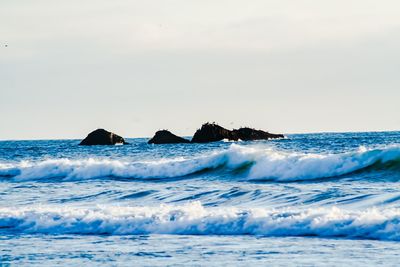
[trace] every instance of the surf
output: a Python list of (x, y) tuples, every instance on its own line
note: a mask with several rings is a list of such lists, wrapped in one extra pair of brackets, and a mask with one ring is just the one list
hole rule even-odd
[(0, 208), (0, 233), (9, 231), (30, 234), (67, 234), (90, 235), (129, 235), (152, 234), (192, 235), (246, 235), (269, 236), (311, 236), (387, 240), (400, 241), (400, 209), (381, 209), (373, 208), (361, 211), (344, 210), (336, 207), (328, 208), (320, 208), (298, 209), (291, 208), (281, 209), (253, 208), (221, 207), (203, 207), (200, 202), (194, 202), (184, 205), (177, 206), (169, 205), (132, 207), (110, 206), (99, 206), (91, 208), (75, 207), (62, 207), (48, 206), (26, 207)]
[(226, 149), (221, 149), (190, 157), (163, 158), (145, 161), (131, 161), (124, 159), (115, 160), (104, 158), (96, 159), (92, 158), (86, 159), (50, 159), (38, 161), (23, 161), (16, 163), (0, 163), (0, 177), (9, 178), (15, 181), (40, 180), (83, 180), (105, 178), (144, 179), (163, 179), (184, 177), (198, 174), (211, 173), (216, 170), (232, 174), (233, 178), (237, 177), (241, 179), (253, 181), (272, 181), (281, 182), (308, 181), (349, 175), (356, 172), (393, 171), (400, 172), (400, 146), (389, 146), (381, 148), (369, 148), (361, 147), (357, 150), (343, 153), (329, 154), (304, 153), (279, 150), (273, 148), (256, 146), (245, 146), (233, 144)]

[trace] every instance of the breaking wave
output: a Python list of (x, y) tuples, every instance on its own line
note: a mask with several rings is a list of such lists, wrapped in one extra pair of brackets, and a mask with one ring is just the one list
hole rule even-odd
[(358, 171), (370, 169), (389, 169), (400, 170), (400, 146), (395, 146), (378, 149), (359, 148), (358, 151), (338, 154), (317, 154), (279, 151), (269, 148), (252, 147), (233, 144), (227, 149), (191, 158), (183, 158), (163, 159), (151, 161), (136, 161), (132, 162), (120, 160), (98, 159), (54, 159), (37, 162), (24, 161), (16, 164), (8, 163), (0, 164), (0, 177), (10, 177), (16, 181), (47, 179), (59, 178), (69, 180), (90, 179), (107, 177), (130, 178), (170, 178), (186, 176), (200, 172), (206, 172), (220, 168), (226, 171), (241, 171), (241, 176), (250, 179), (256, 179), (280, 181), (298, 181), (335, 177)]
[(108, 206), (92, 208), (62, 207), (26, 207), (0, 208), (0, 231), (9, 231), (33, 234), (37, 233), (54, 234), (90, 234), (97, 235), (102, 234), (115, 235), (156, 234), (209, 235), (251, 235), (274, 236), (309, 236), (372, 239), (400, 241), (400, 209), (388, 209), (384, 210), (370, 209), (363, 211), (352, 211), (335, 208), (319, 208), (303, 210), (284, 209), (280, 210), (259, 208), (243, 209), (231, 207), (205, 208), (197, 201), (181, 206), (162, 205), (157, 207), (122, 207)]

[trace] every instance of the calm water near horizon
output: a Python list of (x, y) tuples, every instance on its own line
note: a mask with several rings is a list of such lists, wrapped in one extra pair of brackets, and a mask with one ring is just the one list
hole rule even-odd
[(126, 139), (131, 144), (122, 146), (78, 146), (79, 140), (6, 141), (0, 141), (0, 266), (53, 266), (59, 264), (72, 266), (87, 265), (124, 266), (234, 265), (243, 266), (348, 266), (398, 266), (400, 249), (400, 132), (368, 132), (360, 133), (289, 134), (286, 139), (250, 142), (219, 142), (202, 144), (149, 145), (146, 138)]

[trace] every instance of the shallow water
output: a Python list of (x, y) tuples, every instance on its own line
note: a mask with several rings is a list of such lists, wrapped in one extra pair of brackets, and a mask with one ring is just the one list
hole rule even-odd
[(400, 132), (375, 132), (371, 133), (338, 133), (289, 135), (287, 139), (251, 142), (219, 142), (207, 144), (148, 145), (145, 139), (128, 139), (131, 145), (81, 147), (78, 140), (0, 141), (0, 262), (4, 264), (52, 266), (56, 264), (79, 265), (83, 263), (95, 263), (109, 265), (190, 265), (229, 264), (236, 265), (261, 264), (308, 266), (318, 265), (337, 266), (350, 264), (365, 265), (397, 265), (400, 233)]
[(41, 266), (46, 265), (53, 266), (62, 264), (70, 266), (87, 265), (140, 266), (217, 266), (223, 265), (234, 266), (345, 266), (352, 264), (356, 266), (398, 266), (398, 258), (400, 254), (400, 244), (396, 242), (366, 240), (324, 239), (312, 237), (284, 237), (230, 236), (148, 235), (108, 236), (56, 235), (25, 235), (21, 236), (2, 236), (0, 246), (3, 263), (11, 262), (15, 266), (25, 265), (34, 266)]

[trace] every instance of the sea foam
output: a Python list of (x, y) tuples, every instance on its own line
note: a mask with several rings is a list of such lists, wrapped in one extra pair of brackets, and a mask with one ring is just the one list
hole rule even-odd
[(334, 177), (362, 170), (366, 168), (390, 163), (400, 169), (400, 147), (396, 146), (379, 149), (371, 149), (361, 148), (356, 151), (336, 154), (317, 154), (282, 151), (270, 148), (255, 147), (232, 144), (229, 148), (187, 158), (167, 158), (150, 161), (138, 161), (99, 159), (53, 159), (36, 162), (4, 163), (0, 165), (0, 176), (9, 177), (17, 181), (61, 178), (65, 180), (88, 179), (109, 177), (130, 178), (170, 178), (186, 176), (202, 171), (211, 171), (217, 168), (222, 168), (227, 171), (236, 170), (244, 168), (245, 172), (241, 174), (241, 178), (254, 179), (262, 179), (280, 181), (294, 181)]
[(400, 241), (400, 209), (370, 209), (362, 211), (353, 211), (336, 208), (319, 208), (302, 210), (288, 209), (274, 209), (256, 208), (246, 209), (231, 207), (205, 208), (198, 201), (181, 206), (163, 205), (155, 207), (129, 207), (101, 206), (92, 208), (74, 207), (26, 207), (0, 208), (0, 231), (9, 231), (25, 233), (74, 234), (106, 234), (113, 235), (158, 234), (207, 235), (252, 235), (275, 236), (311, 236), (374, 239)]

